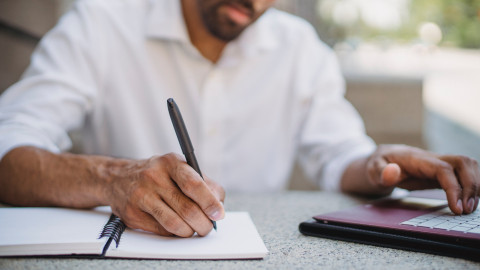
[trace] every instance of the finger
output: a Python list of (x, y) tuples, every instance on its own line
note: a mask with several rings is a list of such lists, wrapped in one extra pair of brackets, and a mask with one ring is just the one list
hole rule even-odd
[(396, 156), (392, 156), (392, 161), (400, 165), (404, 174), (408, 176), (408, 178), (417, 178), (418, 186), (414, 187), (414, 183), (411, 183), (413, 188), (416, 189), (425, 185), (425, 181), (429, 181), (429, 179), (436, 180), (442, 189), (444, 189), (446, 193), (449, 206), (452, 211), (457, 214), (461, 214), (463, 211), (463, 203), (461, 199), (462, 189), (454, 172), (453, 168), (449, 163), (439, 159), (438, 157), (433, 155), (415, 154), (416, 155)]
[(204, 179), (207, 184), (207, 186), (211, 189), (218, 200), (223, 203), (225, 199), (225, 192), (222, 186), (220, 186), (220, 185), (209, 178), (205, 176), (204, 175)]
[(468, 214), (473, 212), (475, 204), (475, 199), (477, 192), (478, 186), (475, 182), (475, 172), (468, 165), (461, 161), (456, 164), (456, 172), (462, 187), (462, 198), (464, 213)]
[(178, 236), (185, 237), (189, 237), (194, 234), (194, 230), (173, 210), (164, 202), (158, 196), (152, 195), (155, 193), (150, 193), (145, 195), (144, 199), (142, 201), (139, 205), (141, 210), (151, 215), (164, 229), (173, 234)]
[(418, 178), (414, 177), (406, 177), (399, 183), (398, 183), (397, 187), (402, 188), (408, 190), (417, 190), (432, 189), (436, 189), (441, 188), (440, 184), (439, 183), (436, 179), (425, 179), (419, 180)]
[(441, 157), (442, 160), (446, 161), (454, 166), (458, 179), (462, 187), (462, 197), (463, 207), (464, 213), (468, 214), (474, 211), (479, 185), (480, 180), (477, 173), (478, 167), (475, 161), (467, 157), (457, 156), (447, 156), (445, 157)]
[(388, 163), (383, 169), (381, 175), (381, 180), (384, 186), (392, 186), (397, 185), (401, 180), (402, 182), (401, 173), (401, 169), (399, 165), (395, 163)]
[(169, 171), (171, 177), (179, 187), (183, 193), (194, 201), (211, 220), (221, 220), (224, 216), (224, 207), (207, 185), (206, 183), (195, 170), (185, 163), (179, 163)]
[(448, 202), (449, 208), (456, 214), (463, 214), (463, 203), (461, 199), (462, 189), (452, 168), (448, 163), (438, 160), (439, 163), (437, 167), (435, 165), (437, 178), (439, 183), (441, 187), (445, 190)]
[[(474, 212), (477, 208), (479, 203), (480, 190), (480, 186), (477, 191), (477, 193), (475, 199)], [(477, 181), (480, 181), (480, 168), (478, 162), (476, 162), (476, 177)]]
[(127, 215), (124, 219), (122, 219), (125, 223), (127, 227), (134, 229), (139, 229), (155, 233), (156, 234), (164, 236), (172, 236), (173, 234), (167, 230), (162, 226), (150, 215), (146, 213), (139, 209), (137, 209), (131, 212), (133, 213)]
[(372, 181), (374, 186), (383, 186), (382, 178), (382, 174), (383, 170), (387, 165), (388, 163), (384, 158), (379, 155), (373, 157), (369, 160), (367, 164), (368, 169), (367, 169), (369, 176), (370, 181)]
[(475, 198), (474, 211), (477, 209), (479, 202), (479, 198), (478, 196)]
[(207, 235), (211, 231), (213, 227), (212, 223), (199, 206), (189, 198), (182, 193), (179, 189), (175, 187), (175, 189), (171, 190), (165, 198), (164, 196), (164, 201), (196, 232), (201, 236)]

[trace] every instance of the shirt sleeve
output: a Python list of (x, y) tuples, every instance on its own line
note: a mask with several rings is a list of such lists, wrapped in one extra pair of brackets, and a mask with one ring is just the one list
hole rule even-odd
[(306, 66), (311, 73), (311, 79), (305, 77), (305, 80), (311, 83), (310, 87), (313, 91), (310, 97), (309, 107), (301, 130), (299, 146), (299, 161), (304, 170), (306, 176), (324, 190), (339, 191), (341, 179), (344, 171), (352, 161), (370, 155), (375, 149), (375, 143), (366, 134), (362, 119), (352, 105), (344, 97), (345, 85), (335, 54), (326, 46), (319, 41), (313, 43), (311, 50), (306, 50), (310, 55), (305, 57)]
[(97, 94), (96, 87), (99, 83), (99, 63), (101, 56), (97, 53), (100, 49), (99, 37), (95, 33), (95, 21), (90, 15), (88, 9), (78, 2), (73, 9), (63, 16), (57, 25), (40, 42), (31, 58), (31, 63), (19, 82), (10, 87), (0, 98), (0, 159), (12, 149), (19, 146), (28, 145), (36, 146), (54, 152), (68, 151), (72, 144), (67, 132), (82, 127), (86, 115), (90, 110)]

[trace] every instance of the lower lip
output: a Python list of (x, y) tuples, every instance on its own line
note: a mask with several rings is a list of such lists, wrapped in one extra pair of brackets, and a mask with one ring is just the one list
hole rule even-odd
[(250, 22), (250, 18), (247, 14), (232, 6), (228, 5), (225, 5), (221, 7), (231, 20), (239, 25), (243, 25), (242, 26), (246, 25)]

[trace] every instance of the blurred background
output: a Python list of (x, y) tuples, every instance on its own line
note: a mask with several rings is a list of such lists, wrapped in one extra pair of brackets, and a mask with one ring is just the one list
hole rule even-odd
[[(468, 155), (480, 160), (480, 0), (277, 0), (276, 7), (304, 18), (314, 26), (322, 40), (334, 49), (339, 59), (347, 84), (347, 97), (358, 110), (364, 119), (368, 134), (378, 143), (401, 143), (421, 147), (439, 153), (452, 153)], [(0, 0), (0, 92), (17, 81), (28, 64), (30, 55), (39, 40), (56, 22), (61, 15), (70, 7), (74, 0)], [(291, 189), (309, 189), (314, 187), (303, 180), (300, 172), (296, 168)]]

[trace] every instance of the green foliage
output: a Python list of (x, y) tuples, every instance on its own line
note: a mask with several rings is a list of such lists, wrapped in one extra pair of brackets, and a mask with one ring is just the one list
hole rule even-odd
[(410, 19), (413, 22), (408, 24), (409, 32), (416, 31), (412, 27), (426, 21), (434, 22), (439, 25), (443, 33), (443, 44), (452, 45), (467, 48), (480, 48), (480, 0), (412, 0), (410, 7), (411, 16)]
[(480, 48), (480, 0), (410, 0), (408, 8), (409, 10), (408, 17), (403, 20), (402, 26), (395, 30), (381, 30), (370, 27), (360, 20), (357, 24), (349, 27), (344, 27), (337, 25), (330, 19), (324, 18), (320, 18), (317, 28), (327, 43), (332, 44), (339, 40), (352, 39), (353, 36), (363, 40), (385, 40), (399, 42), (412, 42), (418, 40), (419, 36), (418, 32), (420, 25), (426, 22), (432, 22), (438, 25), (442, 31), (443, 38), (440, 45), (467, 48)]

